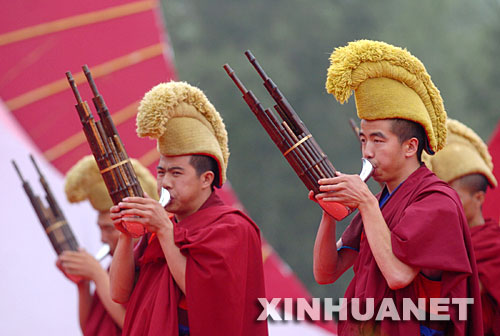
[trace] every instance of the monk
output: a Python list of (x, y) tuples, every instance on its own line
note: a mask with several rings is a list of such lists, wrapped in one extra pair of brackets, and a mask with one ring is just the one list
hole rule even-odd
[[(200, 90), (184, 82), (171, 82), (158, 85), (145, 95), (140, 105), (137, 120), (137, 131), (140, 136), (148, 136), (158, 139), (157, 146), (160, 156), (157, 168), (157, 184), (159, 194), (163, 188), (170, 193), (170, 202), (164, 206), (150, 198), (128, 197), (110, 211), (116, 226), (122, 221), (130, 221), (143, 224), (149, 233), (143, 237), (134, 252), (131, 237), (121, 232), (111, 268), (111, 292), (114, 300), (127, 305), (123, 335), (267, 335), (267, 325), (265, 321), (256, 321), (260, 313), (258, 298), (265, 297), (260, 236), (259, 230), (252, 220), (238, 210), (224, 205), (214, 189), (224, 184), (229, 154), (225, 127), (219, 114)], [(134, 281), (134, 269), (138, 269), (138, 280)]]
[[(498, 283), (500, 276), (500, 228), (499, 223), (491, 218), (485, 218), (483, 224), (470, 227), (472, 242), (477, 261), (481, 292), (481, 298), (483, 313), (483, 321), (484, 335), (500, 335), (500, 287)], [(475, 190), (465, 185), (463, 192), (467, 190), (472, 198)]]
[[(112, 301), (110, 291), (109, 276), (107, 270), (102, 267), (98, 260), (83, 249), (79, 251), (64, 251), (58, 259), (57, 265), (69, 279), (77, 284), (79, 303), (79, 321), (83, 335), (87, 336), (106, 335), (121, 335), (125, 314), (125, 307)], [(73, 203), (88, 200), (97, 213), (97, 222), (101, 235), (101, 242), (109, 245), (111, 257), (113, 255), (118, 241), (119, 231), (115, 229), (110, 216), (109, 210), (113, 204), (93, 156), (89, 155), (84, 157), (73, 166), (66, 175), (65, 190), (68, 201)], [(132, 158), (132, 163), (142, 187), (149, 192), (156, 193), (154, 177), (137, 161)], [(91, 280), (95, 285), (95, 292), (91, 294), (90, 287)]]
[(488, 187), (493, 188), (497, 187), (497, 181), (493, 173), (493, 163), (486, 145), (474, 131), (459, 121), (448, 119), (447, 123), (448, 135), (446, 147), (435, 155), (426, 157), (426, 162), (436, 175), (456, 190), (462, 202), (472, 238), (472, 243), (477, 263), (480, 283), (484, 333), (486, 335), (500, 335), (500, 286), (498, 282), (500, 278), (500, 227), (497, 221), (491, 218), (483, 218), (482, 207)]
[[(335, 178), (319, 180), (321, 192), (316, 198), (342, 203), (359, 211), (339, 240), (335, 242), (336, 222), (324, 212), (317, 234), (314, 250), (314, 275), (319, 284), (331, 283), (353, 265), (354, 276), (345, 294), (347, 317), (339, 322), (339, 335), (482, 335), (481, 313), (477, 270), (466, 220), (459, 197), (447, 184), (437, 178), (421, 161), (422, 150), (432, 154), (444, 146), (446, 135), (446, 115), (440, 95), (421, 62), (405, 50), (382, 42), (362, 40), (350, 43), (347, 47), (335, 49), (331, 57), (331, 65), (328, 71), (327, 89), (343, 104), (354, 90), (358, 116), (362, 119), (360, 135), (363, 156), (374, 165), (373, 178), (386, 187), (375, 197), (358, 175), (338, 174)], [(409, 299), (416, 307), (420, 298), (424, 300), (419, 310), (422, 314), (403, 316), (404, 309)], [(375, 313), (364, 318), (358, 315), (373, 306)], [(443, 314), (447, 320), (434, 320)], [(462, 305), (452, 303), (456, 298), (460, 301)], [(441, 307), (434, 305), (439, 300)]]

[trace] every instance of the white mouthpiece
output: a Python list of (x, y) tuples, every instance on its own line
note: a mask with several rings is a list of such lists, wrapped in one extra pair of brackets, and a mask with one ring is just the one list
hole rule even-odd
[(361, 171), (359, 175), (361, 179), (365, 182), (369, 179), (373, 172), (373, 166), (370, 161), (366, 160), (368, 159), (363, 158), (362, 161), (362, 167)]
[(106, 257), (110, 252), (110, 247), (108, 244), (104, 244), (99, 250), (96, 254), (95, 257), (98, 261), (100, 261)]
[(170, 199), (170, 193), (166, 189), (162, 187), (161, 192), (160, 199), (159, 201), (162, 206), (163, 207), (164, 207), (169, 203)]

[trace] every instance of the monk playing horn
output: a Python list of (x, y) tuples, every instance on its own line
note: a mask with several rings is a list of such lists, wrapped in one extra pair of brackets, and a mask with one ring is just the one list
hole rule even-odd
[[(267, 335), (267, 321), (257, 321), (260, 312), (257, 299), (265, 296), (260, 235), (258, 228), (247, 216), (235, 209), (224, 205), (215, 190), (225, 182), (229, 154), (227, 142), (227, 132), (220, 116), (201, 90), (183, 82), (170, 82), (158, 85), (145, 95), (140, 105), (137, 120), (137, 132), (140, 137), (148, 136), (157, 139), (157, 147), (160, 157), (157, 169), (157, 191), (166, 190), (170, 195), (170, 200), (164, 207), (158, 202), (149, 198), (128, 197), (112, 209), (112, 218), (117, 226), (122, 221), (132, 220), (137, 223), (142, 223), (149, 233), (143, 237), (138, 247), (133, 251), (131, 236), (121, 233), (111, 268), (112, 296), (118, 302), (128, 302), (123, 335), (244, 335), (253, 336)], [(139, 273), (137, 282), (133, 281), (136, 267)]]
[[(363, 157), (369, 160), (375, 168), (372, 178), (385, 185), (381, 193), (375, 197), (358, 175), (337, 174), (334, 178), (320, 180), (322, 193), (316, 198), (344, 204), (359, 211), (339, 240), (335, 241), (336, 221), (324, 214), (318, 230), (314, 251), (314, 272), (317, 282), (323, 284), (331, 283), (353, 265), (354, 276), (345, 294), (347, 318), (339, 322), (339, 335), (482, 335), (481, 314), (477, 270), (466, 219), (457, 193), (432, 173), (421, 161), (422, 150), (432, 154), (443, 148), (446, 140), (446, 115), (441, 97), (422, 63), (407, 51), (382, 42), (360, 40), (332, 52), (326, 87), (340, 103), (345, 103), (354, 90), (358, 116), (361, 120), (360, 129)], [(420, 307), (418, 316), (404, 317), (401, 307), (410, 301), (417, 306), (420, 297), (426, 305)], [(434, 320), (439, 311), (433, 303), (438, 301), (445, 304), (440, 309), (448, 320)], [(373, 306), (376, 314), (361, 319), (356, 312), (364, 313), (369, 304)], [(453, 304), (454, 299), (460, 299), (463, 305)]]
[[(108, 273), (94, 257), (84, 250), (78, 251), (66, 251), (62, 253), (57, 262), (58, 266), (71, 281), (76, 277), (83, 280), (76, 283), (78, 289), (79, 305), (79, 316), (80, 324), (83, 334), (87, 336), (107, 335), (121, 335), (125, 314), (125, 307), (112, 301), (110, 291), (110, 282)], [(113, 204), (93, 156), (89, 155), (77, 162), (66, 174), (65, 189), (67, 199), (73, 203), (88, 200), (97, 213), (97, 222), (101, 235), (101, 241), (110, 247), (109, 253), (113, 255), (118, 241), (119, 233), (115, 228), (111, 219), (109, 210)], [(154, 196), (156, 192), (156, 181), (149, 171), (136, 160), (132, 158), (132, 165), (144, 190)], [(90, 281), (96, 285), (93, 295), (90, 290)]]

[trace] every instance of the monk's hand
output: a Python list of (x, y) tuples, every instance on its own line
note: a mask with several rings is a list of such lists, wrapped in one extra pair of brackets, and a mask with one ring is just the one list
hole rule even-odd
[(120, 209), (121, 221), (125, 222), (138, 223), (142, 224), (149, 232), (159, 232), (165, 230), (173, 229), (173, 225), (168, 216), (168, 214), (159, 202), (146, 195), (143, 197), (128, 197), (123, 199), (118, 205)]
[(337, 202), (354, 209), (358, 208), (364, 204), (371, 201), (374, 197), (365, 182), (357, 175), (350, 175), (337, 172), (336, 176), (332, 178), (328, 178), (319, 180), (320, 188), (320, 193), (316, 195), (316, 199), (321, 199), (326, 202)]
[(78, 283), (82, 279), (95, 281), (100, 276), (106, 273), (106, 272), (97, 260), (91, 255), (83, 249), (78, 250), (80, 251), (65, 251), (60, 255), (56, 264), (71, 281)]
[(119, 206), (115, 205), (110, 208), (110, 218), (111, 218), (116, 229), (128, 236), (130, 236), (129, 232), (123, 227), (122, 222), (122, 218), (121, 209)]
[(318, 201), (315, 196), (313, 191), (311, 189), (308, 194), (308, 198), (312, 201), (316, 202), (317, 203)]

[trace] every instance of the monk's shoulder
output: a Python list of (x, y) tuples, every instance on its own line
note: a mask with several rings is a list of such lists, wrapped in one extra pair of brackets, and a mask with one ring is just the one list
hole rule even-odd
[(489, 230), (492, 232), (496, 232), (496, 233), (500, 234), (500, 226), (499, 222), (491, 218), (485, 218), (485, 221), (484, 226)]
[(426, 203), (431, 208), (444, 208), (444, 210), (449, 210), (456, 211), (458, 204), (461, 204), (460, 199), (456, 191), (447, 184), (436, 178), (432, 179), (432, 183), (424, 184), (416, 191), (413, 203)]
[(231, 231), (234, 233), (238, 232), (239, 234), (246, 235), (250, 235), (259, 234), (259, 230), (254, 222), (246, 215), (239, 210), (229, 207), (224, 207), (220, 209), (220, 214), (214, 221), (210, 226), (211, 226), (213, 230), (224, 230)]
[(471, 227), (470, 230), (471, 235), (473, 238), (478, 237), (480, 240), (485, 238), (497, 240), (500, 245), (500, 226), (498, 222), (490, 218), (486, 218), (484, 224)]
[(443, 183), (423, 188), (416, 193), (414, 198), (409, 203), (404, 211), (406, 220), (412, 219), (415, 221), (423, 224), (427, 222), (431, 224), (439, 222), (440, 227), (446, 226), (450, 226), (458, 228), (463, 226), (462, 222), (465, 218), (460, 200), (455, 191)]

